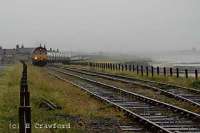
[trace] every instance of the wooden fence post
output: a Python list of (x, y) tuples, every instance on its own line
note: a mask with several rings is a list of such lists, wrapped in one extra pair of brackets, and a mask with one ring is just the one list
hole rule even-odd
[(149, 74), (149, 70), (147, 65), (146, 67), (146, 74), (147, 78)]
[(155, 67), (151, 66), (151, 70), (152, 78), (154, 75), (154, 68)]
[(163, 68), (164, 72), (164, 76), (166, 77), (166, 67)]
[(143, 65), (141, 65), (141, 74), (143, 77)]
[(20, 98), (19, 115), (19, 133), (31, 133), (31, 115), (30, 98), (30, 94), (28, 90), (27, 73), (27, 66), (24, 61), (21, 61), (21, 62), (23, 65), (23, 69), (22, 76), (20, 84)]
[(129, 71), (133, 70), (132, 69), (132, 66), (133, 65), (129, 64)]
[(185, 69), (185, 77), (188, 78), (188, 71), (189, 70)]
[(178, 79), (179, 77), (179, 68), (176, 68), (176, 73)]
[(173, 74), (173, 70), (170, 66), (170, 75), (172, 78)]
[(128, 67), (126, 63), (125, 65), (125, 71), (129, 70), (128, 69)]
[(158, 65), (157, 67), (157, 73), (158, 77), (160, 73), (160, 69)]
[(198, 70), (196, 68), (195, 73), (195, 78), (197, 81), (198, 77)]

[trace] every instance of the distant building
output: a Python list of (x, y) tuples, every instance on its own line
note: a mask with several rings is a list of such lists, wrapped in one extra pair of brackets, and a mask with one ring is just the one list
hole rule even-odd
[(1, 63), (6, 63), (11, 64), (9, 63), (14, 63), (16, 53), (15, 49), (2, 49), (1, 52)]
[(19, 60), (29, 60), (31, 57), (32, 51), (33, 53), (34, 48), (25, 48), (22, 44), (21, 48), (18, 46), (17, 45), (15, 51), (16, 49), (16, 58)]
[(25, 48), (22, 44), (21, 48), (19, 45), (16, 45), (16, 48), (12, 49), (2, 49), (4, 48), (0, 47), (0, 63), (4, 63), (7, 64), (14, 63), (20, 60), (27, 60), (27, 61), (31, 59), (32, 51), (33, 53), (34, 48)]

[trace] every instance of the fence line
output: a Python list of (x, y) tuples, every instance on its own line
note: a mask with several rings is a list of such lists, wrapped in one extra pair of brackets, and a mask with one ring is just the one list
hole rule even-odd
[(30, 98), (30, 94), (28, 90), (27, 75), (27, 64), (26, 66), (25, 62), (21, 61), (21, 62), (23, 65), (23, 69), (22, 76), (20, 84), (20, 99), (19, 116), (19, 133), (31, 133), (31, 115)]
[(197, 80), (198, 78), (198, 69), (190, 70), (192, 69), (185, 69), (181, 70), (180, 68), (175, 68), (169, 67), (171, 68), (163, 67), (158, 67), (160, 66), (155, 67), (151, 66), (147, 66), (135, 64), (130, 64), (112, 63), (93, 63), (91, 62), (87, 64), (91, 67), (103, 69), (107, 69), (113, 71), (124, 71), (135, 72), (135, 70), (137, 75), (141, 74), (139, 75), (144, 76), (149, 76), (154, 77), (154, 75), (167, 77), (168, 76), (172, 77), (175, 76), (178, 78), (183, 77), (183, 75), (186, 79), (189, 78), (189, 75), (193, 74), (195, 79)]

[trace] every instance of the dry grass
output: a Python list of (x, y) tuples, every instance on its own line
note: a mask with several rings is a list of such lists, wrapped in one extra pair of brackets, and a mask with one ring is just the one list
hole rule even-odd
[[(38, 122), (49, 123), (62, 123), (66, 124), (70, 122), (72, 127), (71, 129), (63, 130), (53, 129), (55, 130), (45, 129), (37, 129), (33, 128), (33, 133), (47, 133), (54, 132), (52, 133), (73, 132), (86, 132), (86, 129), (84, 128), (84, 124), (80, 125), (81, 122), (85, 123), (87, 120), (94, 119), (97, 117), (107, 118), (105, 117), (115, 117), (119, 119), (125, 119), (123, 113), (113, 110), (113, 108), (96, 100), (78, 88), (68, 83), (65, 83), (50, 76), (48, 74), (45, 68), (34, 67), (29, 65), (28, 67), (28, 71), (29, 89), (31, 93), (32, 118), (32, 123)], [(18, 116), (19, 94), (19, 83), (21, 75), (21, 65), (16, 65), (10, 67), (6, 70), (0, 74), (0, 103), (1, 101), (0, 108), (0, 133), (14, 133), (19, 131), (15, 129), (10, 129), (9, 126), (10, 120), (13, 124), (18, 122)], [(40, 99), (45, 98), (50, 100), (57, 104), (62, 106), (63, 110), (52, 111), (48, 111), (39, 107)], [(75, 122), (71, 120), (59, 119), (55, 119), (55, 115), (66, 115), (75, 116), (80, 118), (80, 123)]]

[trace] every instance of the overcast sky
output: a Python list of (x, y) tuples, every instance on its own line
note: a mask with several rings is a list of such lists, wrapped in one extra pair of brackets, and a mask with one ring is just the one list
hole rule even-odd
[(188, 49), (192, 47), (200, 48), (200, 0), (0, 0), (0, 44), (4, 47), (15, 47), (17, 42), (23, 42), (25, 46), (37, 46), (39, 42), (48, 42), (48, 47), (59, 48), (67, 50), (100, 51), (114, 51), (116, 52), (157, 50)]

